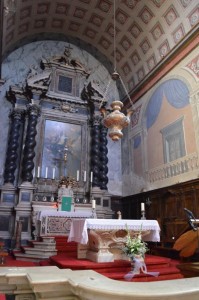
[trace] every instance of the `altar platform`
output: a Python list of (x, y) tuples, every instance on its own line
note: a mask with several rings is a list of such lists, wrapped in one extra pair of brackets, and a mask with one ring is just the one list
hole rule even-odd
[(80, 259), (86, 258), (92, 261), (97, 262), (112, 262), (117, 259), (128, 259), (122, 252), (122, 248), (126, 240), (127, 234), (127, 228), (132, 236), (137, 234), (141, 231), (142, 239), (145, 241), (156, 242), (160, 242), (160, 228), (158, 222), (155, 220), (134, 220), (102, 219), (83, 219), (85, 220), (72, 219), (71, 226), (68, 241), (74, 241), (78, 243), (78, 250), (77, 257)]

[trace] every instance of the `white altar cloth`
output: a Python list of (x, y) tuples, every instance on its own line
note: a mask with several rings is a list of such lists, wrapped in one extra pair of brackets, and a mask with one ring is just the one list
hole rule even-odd
[(81, 244), (87, 244), (88, 240), (88, 229), (101, 230), (119, 230), (128, 228), (128, 230), (135, 231), (150, 231), (146, 235), (142, 236), (144, 241), (148, 241), (159, 242), (160, 240), (160, 228), (158, 222), (155, 220), (130, 220), (120, 219), (122, 220), (114, 219), (73, 219), (71, 225), (68, 241), (74, 241)]

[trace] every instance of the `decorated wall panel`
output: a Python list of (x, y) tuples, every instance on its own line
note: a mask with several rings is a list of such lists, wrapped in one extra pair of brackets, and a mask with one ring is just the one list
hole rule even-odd
[[(198, 95), (199, 91), (197, 70), (198, 54), (198, 48), (193, 51), (159, 82), (136, 103), (135, 112), (132, 118), (131, 128), (128, 133), (128, 137), (131, 144), (131, 152), (130, 159), (132, 160), (130, 174), (131, 174), (132, 194), (140, 193), (140, 192), (154, 189), (197, 178), (199, 173), (199, 167), (198, 158), (199, 154), (198, 139), (198, 127), (199, 121), (198, 112)], [(123, 186), (124, 195), (129, 195), (129, 190)], [(123, 173), (123, 179), (127, 175)]]

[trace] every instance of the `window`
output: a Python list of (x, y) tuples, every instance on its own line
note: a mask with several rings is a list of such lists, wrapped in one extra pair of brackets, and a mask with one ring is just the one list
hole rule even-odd
[(177, 159), (181, 157), (185, 156), (185, 145), (184, 141), (183, 122), (183, 118), (181, 118), (181, 119), (173, 123), (161, 130), (161, 132), (163, 140), (164, 162), (168, 163)]

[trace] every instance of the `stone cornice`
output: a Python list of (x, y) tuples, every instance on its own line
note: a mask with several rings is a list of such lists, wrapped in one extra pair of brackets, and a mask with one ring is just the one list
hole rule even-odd
[(19, 295), (23, 296), (25, 294), (27, 295), (27, 299), (31, 299), (35, 295), (40, 297), (36, 299), (49, 299), (53, 300), (70, 299), (82, 299), (87, 300), (91, 299), (122, 300), (138, 299), (147, 300), (152, 300), (156, 299), (163, 300), (167, 299), (176, 300), (186, 300), (190, 299), (195, 300), (199, 300), (199, 277), (188, 278), (175, 280), (171, 280), (151, 282), (124, 282), (110, 279), (92, 270), (81, 271), (73, 271), (69, 269), (60, 269), (54, 266), (48, 267), (33, 267), (29, 268), (11, 267), (1, 267), (0, 272), (0, 287), (1, 293)]

